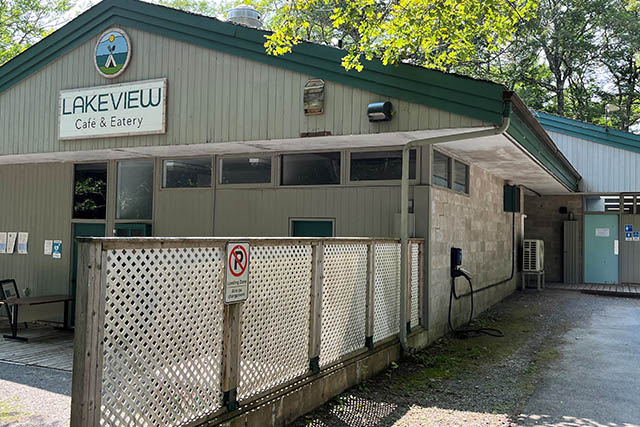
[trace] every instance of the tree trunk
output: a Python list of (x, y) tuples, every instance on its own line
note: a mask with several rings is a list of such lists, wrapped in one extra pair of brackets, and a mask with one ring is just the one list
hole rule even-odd
[(564, 87), (559, 85), (558, 84), (556, 91), (557, 113), (558, 115), (563, 116), (565, 115), (565, 98)]

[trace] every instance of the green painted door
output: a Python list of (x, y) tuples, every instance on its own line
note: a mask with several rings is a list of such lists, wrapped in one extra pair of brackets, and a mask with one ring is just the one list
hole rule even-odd
[[(71, 288), (73, 298), (76, 294), (77, 266), (78, 246), (76, 238), (81, 237), (105, 237), (105, 224), (75, 223), (77, 224), (73, 224), (73, 246), (72, 269)], [(71, 315), (71, 321), (73, 325), (75, 314), (75, 298), (72, 302)]]
[(311, 220), (292, 220), (292, 237), (333, 237), (333, 221)]
[(585, 215), (585, 283), (600, 283), (615, 284), (619, 283), (618, 276), (619, 269), (618, 256), (617, 252), (619, 235), (618, 230), (619, 219), (618, 215)]
[(119, 223), (115, 225), (115, 237), (152, 237), (151, 228), (151, 224), (137, 223)]

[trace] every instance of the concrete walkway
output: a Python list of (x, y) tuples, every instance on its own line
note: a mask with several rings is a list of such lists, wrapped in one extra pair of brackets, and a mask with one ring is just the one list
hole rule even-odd
[(23, 427), (64, 427), (69, 425), (71, 394), (71, 372), (33, 366), (25, 366), (0, 362), (0, 426)]
[(563, 343), (558, 349), (561, 356), (545, 372), (536, 390), (526, 404), (519, 423), (527, 425), (582, 426), (640, 426), (640, 301), (636, 299), (617, 298), (593, 296), (602, 310), (592, 312), (583, 324), (567, 331), (564, 335)]

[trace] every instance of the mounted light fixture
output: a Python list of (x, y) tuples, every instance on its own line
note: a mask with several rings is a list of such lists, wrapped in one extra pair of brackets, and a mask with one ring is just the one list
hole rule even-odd
[(392, 103), (388, 101), (383, 102), (372, 103), (368, 105), (367, 114), (368, 118), (370, 122), (385, 121), (391, 120), (392, 116)]

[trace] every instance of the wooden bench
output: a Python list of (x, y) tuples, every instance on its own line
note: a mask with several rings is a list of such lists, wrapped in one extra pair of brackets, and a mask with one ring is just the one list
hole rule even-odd
[[(14, 279), (0, 280), (1, 291), (0, 294), (0, 305), (5, 305), (6, 307), (11, 329), (11, 335), (2, 335), (6, 339), (17, 340), (27, 342), (28, 338), (17, 335), (19, 319), (18, 321), (19, 306), (26, 306), (64, 302), (64, 320), (63, 327), (55, 329), (71, 331), (74, 330), (70, 327), (69, 310), (69, 305), (73, 298), (72, 296), (68, 295), (39, 296), (37, 297), (20, 297)], [(11, 288), (13, 290), (12, 297), (4, 298)], [(14, 294), (18, 297), (13, 297)], [(10, 286), (10, 288), (5, 287)]]

